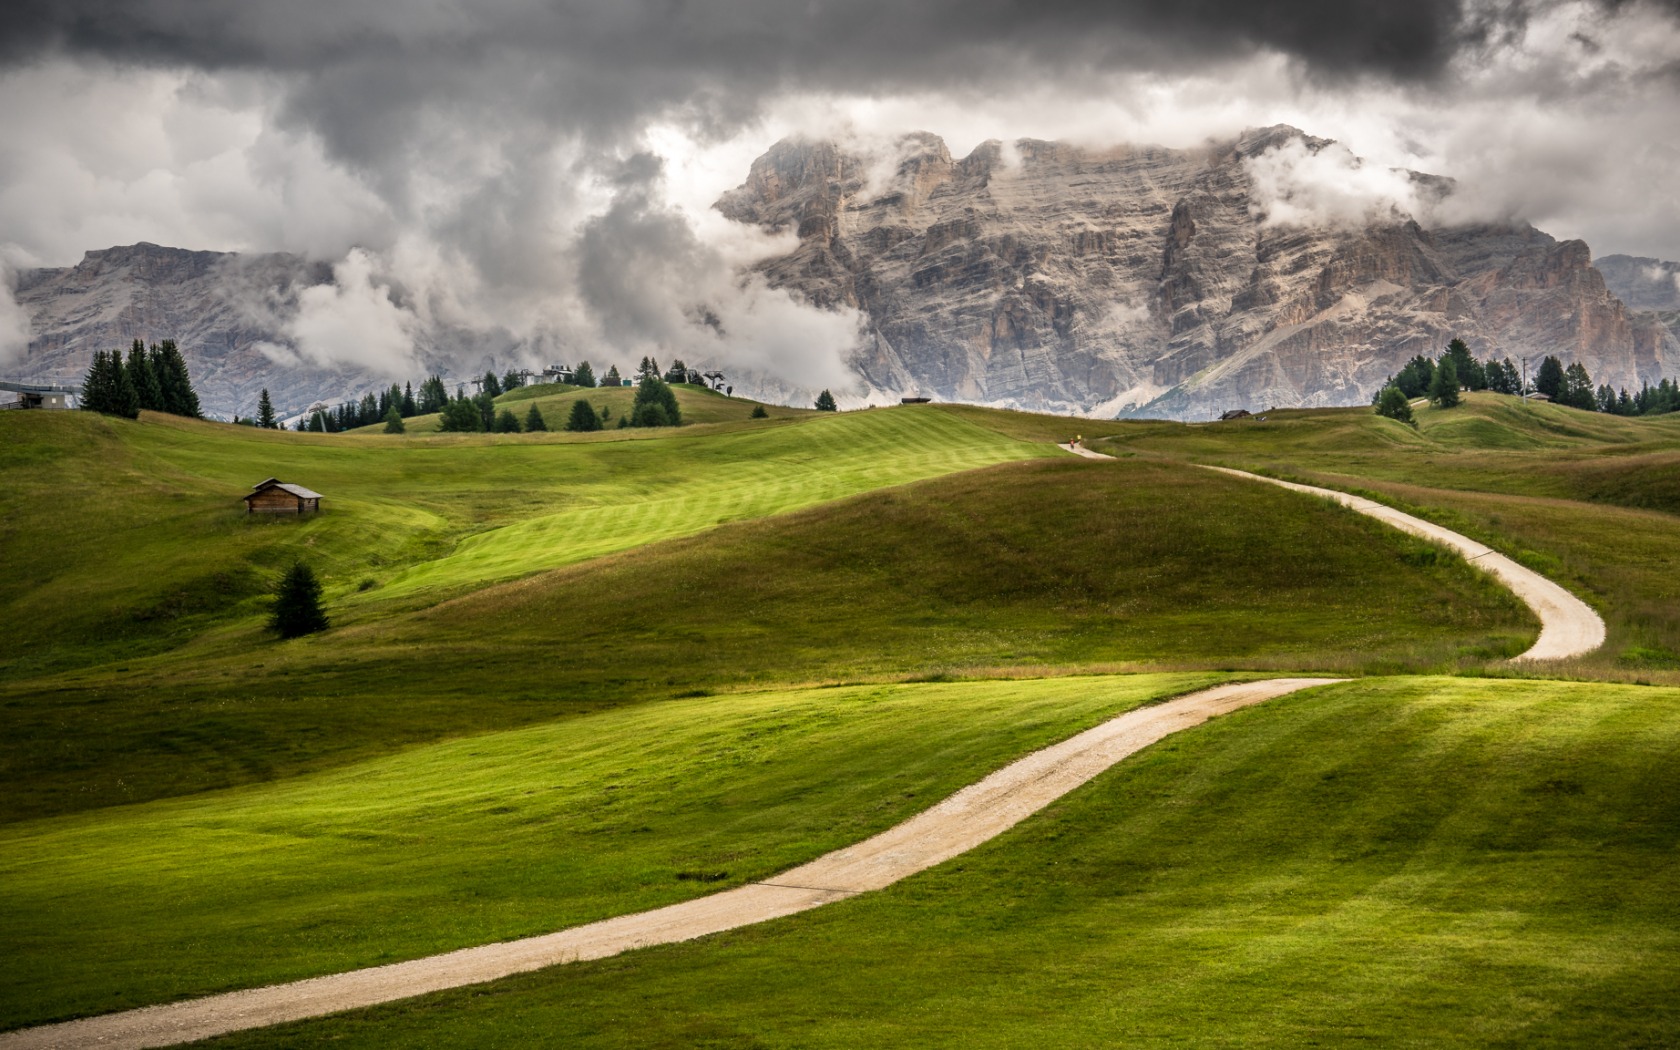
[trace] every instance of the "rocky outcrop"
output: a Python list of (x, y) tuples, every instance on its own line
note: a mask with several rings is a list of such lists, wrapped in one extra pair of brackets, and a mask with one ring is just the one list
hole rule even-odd
[[(244, 254), (186, 250), (143, 243), (87, 252), (77, 266), (20, 271), (14, 297), (30, 317), (31, 339), (23, 358), (0, 365), (0, 377), (79, 386), (96, 350), (126, 350), (136, 337), (150, 344), (170, 337), (180, 345), (205, 413), (219, 418), (254, 415), (260, 390), (266, 387), (281, 417), (300, 415), (317, 402), (332, 405), (387, 386), (393, 377), (353, 367), (323, 367), (298, 354), (287, 332), (287, 319), (296, 316), (300, 291), (335, 281), (331, 266), (286, 253)], [(425, 371), (471, 375), (508, 358), (511, 341), (502, 334), (441, 328), (415, 333), (416, 374), (396, 377), (418, 381)]]
[(1612, 255), (1599, 258), (1594, 265), (1602, 273), (1611, 292), (1636, 313), (1633, 320), (1643, 331), (1659, 325), (1675, 339), (1680, 339), (1680, 263), (1650, 258)]
[(171, 337), (181, 346), (206, 413), (225, 416), (254, 414), (259, 390), (266, 387), (281, 414), (299, 413), (317, 400), (336, 402), (371, 383), (358, 372), (278, 365), (259, 348), (284, 338), (275, 330), (274, 307), (292, 301), (301, 288), (332, 281), (331, 268), (288, 254), (243, 255), (165, 247), (146, 243), (91, 251), (74, 267), (20, 271), (14, 297), (31, 316), (32, 336), (25, 358), (6, 366), (6, 374), (25, 380), (80, 385), (95, 350), (126, 349), (136, 337), (150, 343)]
[[(1580, 241), (1559, 242), (1528, 225), (1428, 228), (1396, 212), (1355, 228), (1269, 224), (1249, 161), (1283, 145), (1321, 151), (1329, 143), (1277, 126), (1194, 151), (1131, 146), (1098, 150), (1051, 142), (986, 143), (958, 161), (936, 135), (912, 134), (886, 162), (821, 142), (781, 141), (755, 162), (745, 183), (716, 203), (730, 219), (798, 233), (797, 249), (759, 265), (768, 280), (820, 306), (853, 306), (868, 315), (872, 330), (854, 365), (872, 388), (1045, 410), (1210, 418), (1223, 409), (1363, 403), (1411, 355), (1436, 353), (1454, 335), (1465, 339), (1479, 356), (1555, 355), (1584, 362), (1596, 380), (1634, 386), (1680, 367), (1680, 342), (1652, 318), (1634, 316), (1608, 289)], [(1446, 184), (1415, 175), (1438, 194)]]

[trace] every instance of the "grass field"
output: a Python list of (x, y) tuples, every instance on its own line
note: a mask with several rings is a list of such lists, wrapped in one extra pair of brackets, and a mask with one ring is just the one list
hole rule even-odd
[[(1421, 409), (1416, 430), (1358, 408), (1272, 412), (1264, 424), (1250, 420), (1197, 426), (1140, 422), (1107, 424), (1092, 446), (1119, 454), (1234, 466), (1370, 494), (1470, 535), (1563, 583), (1598, 607), (1610, 630), (1609, 644), (1601, 652), (1558, 669), (1571, 674), (1680, 684), (1680, 574), (1672, 570), (1680, 559), (1680, 417), (1620, 418), (1490, 394), (1472, 394), (1458, 409)], [(1004, 430), (1027, 436), (1038, 424), (1016, 419)]]
[(1433, 670), (1482, 665), (1523, 650), (1536, 634), (1528, 611), (1459, 560), (1328, 503), (1206, 472), (1153, 463), (1096, 463), (1064, 458), (963, 473), (774, 519), (747, 522), (481, 591), (418, 613), (365, 623), (281, 645), (250, 628), (246, 648), (196, 646), (152, 659), (0, 688), (9, 732), (0, 739), (0, 812), (13, 819), (261, 780), (414, 743), (697, 691), (788, 683), (1053, 672), (1073, 668), (1304, 668), (1342, 671)]
[(212, 1046), (523, 1046), (534, 1040), (576, 1047), (1259, 1046), (1668, 1046), (1680, 1021), (1680, 863), (1674, 850), (1680, 807), (1680, 691), (1596, 684), (1381, 678), (1272, 701), (1159, 744), (1062, 800), (1041, 816), (957, 860), (892, 887), (788, 920), (338, 1017), (213, 1041)]
[[(135, 423), (73, 412), (52, 418), (21, 412), (0, 419), (0, 468), (9, 480), (0, 500), (8, 562), (24, 569), (0, 579), (0, 615), (17, 628), (0, 641), (0, 671), (14, 675), (138, 656), (232, 629), (242, 647), (260, 627), (272, 576), (293, 559), (305, 555), (324, 577), (340, 623), (352, 623), (382, 607), (415, 608), (462, 591), (739, 520), (777, 513), (932, 476), (1054, 452), (937, 413), (885, 411), (816, 417), (797, 427), (773, 421), (725, 434), (691, 428), (612, 435), (448, 436), (420, 439), (281, 434), (159, 417)], [(269, 475), (325, 492), (327, 512), (308, 520), (256, 520), (244, 514), (241, 496)]]
[[(1680, 419), (1624, 420), (1478, 394), (1409, 428), (1359, 409), (1280, 412), (1235, 424), (1103, 423), (954, 406), (750, 417), (752, 403), (681, 389), (688, 427), (512, 436), (409, 434), (286, 435), (151, 416), (134, 423), (75, 413), (0, 413), (0, 618), (0, 974), (0, 1028), (354, 967), (577, 924), (754, 880), (881, 829), (1021, 754), (1131, 706), (1231, 675), (1308, 671), (1377, 676), (1268, 703), (1158, 744), (988, 846), (885, 891), (751, 930), (223, 1041), (230, 1045), (916, 1046), (1417, 1044), (1665, 1045), (1673, 1041), (1680, 901), (1680, 690), (1610, 682), (1680, 683)], [(1370, 493), (1489, 543), (1572, 588), (1604, 612), (1612, 641), (1602, 655), (1544, 669), (1503, 665), (1535, 637), (1532, 615), (1460, 560), (1331, 504), (1196, 468), (1218, 463)], [(271, 580), (300, 555), (324, 574), (333, 631), (280, 643), (262, 628)], [(306, 521), (248, 520), (238, 497), (271, 474), (325, 492), (327, 512)], [(555, 427), (578, 395), (623, 412), (632, 393), (548, 387), (503, 396), (519, 415), (534, 402)], [(1050, 445), (1077, 433), (1116, 462), (1076, 461)]]
[(687, 699), (455, 741), (319, 775), (254, 788), (0, 828), (0, 942), (0, 1027), (362, 966), (541, 932), (656, 906), (759, 879), (875, 833), (1017, 757), (1147, 701), (1203, 688), (1216, 677), (1186, 674), (862, 687)]

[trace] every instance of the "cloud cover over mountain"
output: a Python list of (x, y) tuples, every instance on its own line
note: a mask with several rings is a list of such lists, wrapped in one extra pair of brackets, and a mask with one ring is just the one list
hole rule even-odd
[[(1405, 167), (1458, 177), (1463, 209), (1485, 219), (1527, 218), (1558, 236), (1584, 236), (1597, 250), (1680, 257), (1671, 116), (1680, 106), (1680, 14), (1673, 3), (1320, 0), (1080, 3), (965, 2), (784, 4), (776, 0), (430, 3), (318, 0), (282, 5), (127, 0), (20, 0), (0, 11), (0, 134), (29, 146), (0, 158), (0, 257), (8, 268), (72, 264), (85, 249), (144, 240), (204, 249), (296, 252), (339, 268), (339, 291), (301, 298), (282, 321), (297, 358), (413, 374), (412, 329), (450, 327), (497, 333), (506, 356), (532, 362), (607, 345), (617, 357), (648, 351), (764, 371), (797, 385), (841, 382), (860, 317), (812, 309), (737, 272), (793, 246), (709, 210), (767, 143), (793, 132), (865, 143), (920, 126), (943, 135), (960, 154), (988, 137), (1191, 145), (1247, 127), (1287, 122), (1339, 139), (1380, 168)], [(0, 324), (0, 361), (22, 352), (16, 324)], [(1315, 210), (1349, 206), (1333, 195), (1296, 198)], [(1333, 170), (1319, 182), (1383, 193)]]

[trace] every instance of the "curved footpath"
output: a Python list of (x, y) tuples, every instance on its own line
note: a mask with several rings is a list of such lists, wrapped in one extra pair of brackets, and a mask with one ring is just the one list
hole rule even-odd
[[(1263, 700), (1341, 679), (1294, 678), (1225, 685), (1132, 711), (1012, 763), (890, 830), (765, 881), (654, 910), (524, 939), (481, 946), (405, 962), (0, 1034), (0, 1050), (95, 1047), (123, 1050), (180, 1044), (236, 1031), (315, 1017), (488, 981), (557, 964), (602, 958), (640, 947), (684, 941), (793, 914), (888, 885), (958, 855), (998, 835), (1131, 754), (1175, 732)], [(1406, 532), (1452, 548), (1515, 592), (1539, 617), (1543, 629), (1534, 646), (1514, 660), (1552, 660), (1580, 655), (1602, 646), (1606, 627), (1594, 611), (1565, 589), (1469, 538), (1362, 497), (1218, 467), (1205, 468), (1330, 499)], [(1114, 458), (1070, 443), (1061, 448), (1088, 459)]]
[(95, 1047), (113, 1050), (173, 1045), (237, 1031), (330, 1014), (492, 980), (561, 963), (603, 958), (640, 947), (678, 942), (790, 915), (885, 886), (952, 858), (997, 835), (1146, 746), (1213, 717), (1295, 691), (1340, 679), (1297, 678), (1224, 685), (1128, 712), (1066, 740), (1022, 758), (887, 831), (764, 881), (647, 912), (622, 916), (550, 934), (467, 949), (411, 961), (0, 1034), (0, 1049)]
[(1472, 565), (1491, 574), (1529, 606), (1541, 622), (1542, 630), (1534, 645), (1510, 662), (1563, 659), (1583, 655), (1604, 645), (1607, 628), (1597, 612), (1566, 589), (1484, 545), (1452, 531), (1377, 502), (1340, 491), (1268, 478), (1235, 469), (1209, 466), (1205, 469), (1326, 498), (1408, 533), (1456, 550)]

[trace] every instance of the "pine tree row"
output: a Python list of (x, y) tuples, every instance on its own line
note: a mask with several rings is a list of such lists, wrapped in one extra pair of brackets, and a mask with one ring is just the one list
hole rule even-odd
[(1657, 415), (1680, 411), (1680, 383), (1665, 378), (1655, 385), (1645, 383), (1638, 394), (1630, 395), (1625, 388), (1618, 392), (1606, 384), (1595, 387), (1586, 366), (1577, 361), (1565, 367), (1557, 356), (1549, 355), (1542, 362), (1528, 390), (1524, 390), (1524, 376), (1510, 359), (1480, 361), (1474, 358), (1463, 340), (1454, 338), (1436, 362), (1418, 354), (1386, 382), (1373, 400), (1379, 414), (1411, 423), (1409, 400), (1424, 396), (1443, 408), (1459, 404), (1461, 390), (1484, 390), (1513, 395), (1539, 393), (1557, 403), (1587, 411), (1597, 411), (1626, 416)]
[(142, 410), (161, 412), (196, 418), (200, 416), (200, 405), (185, 362), (174, 340), (165, 340), (148, 348), (137, 338), (129, 350), (126, 362), (121, 351), (97, 351), (83, 383), (81, 402), (82, 409), (134, 419)]

